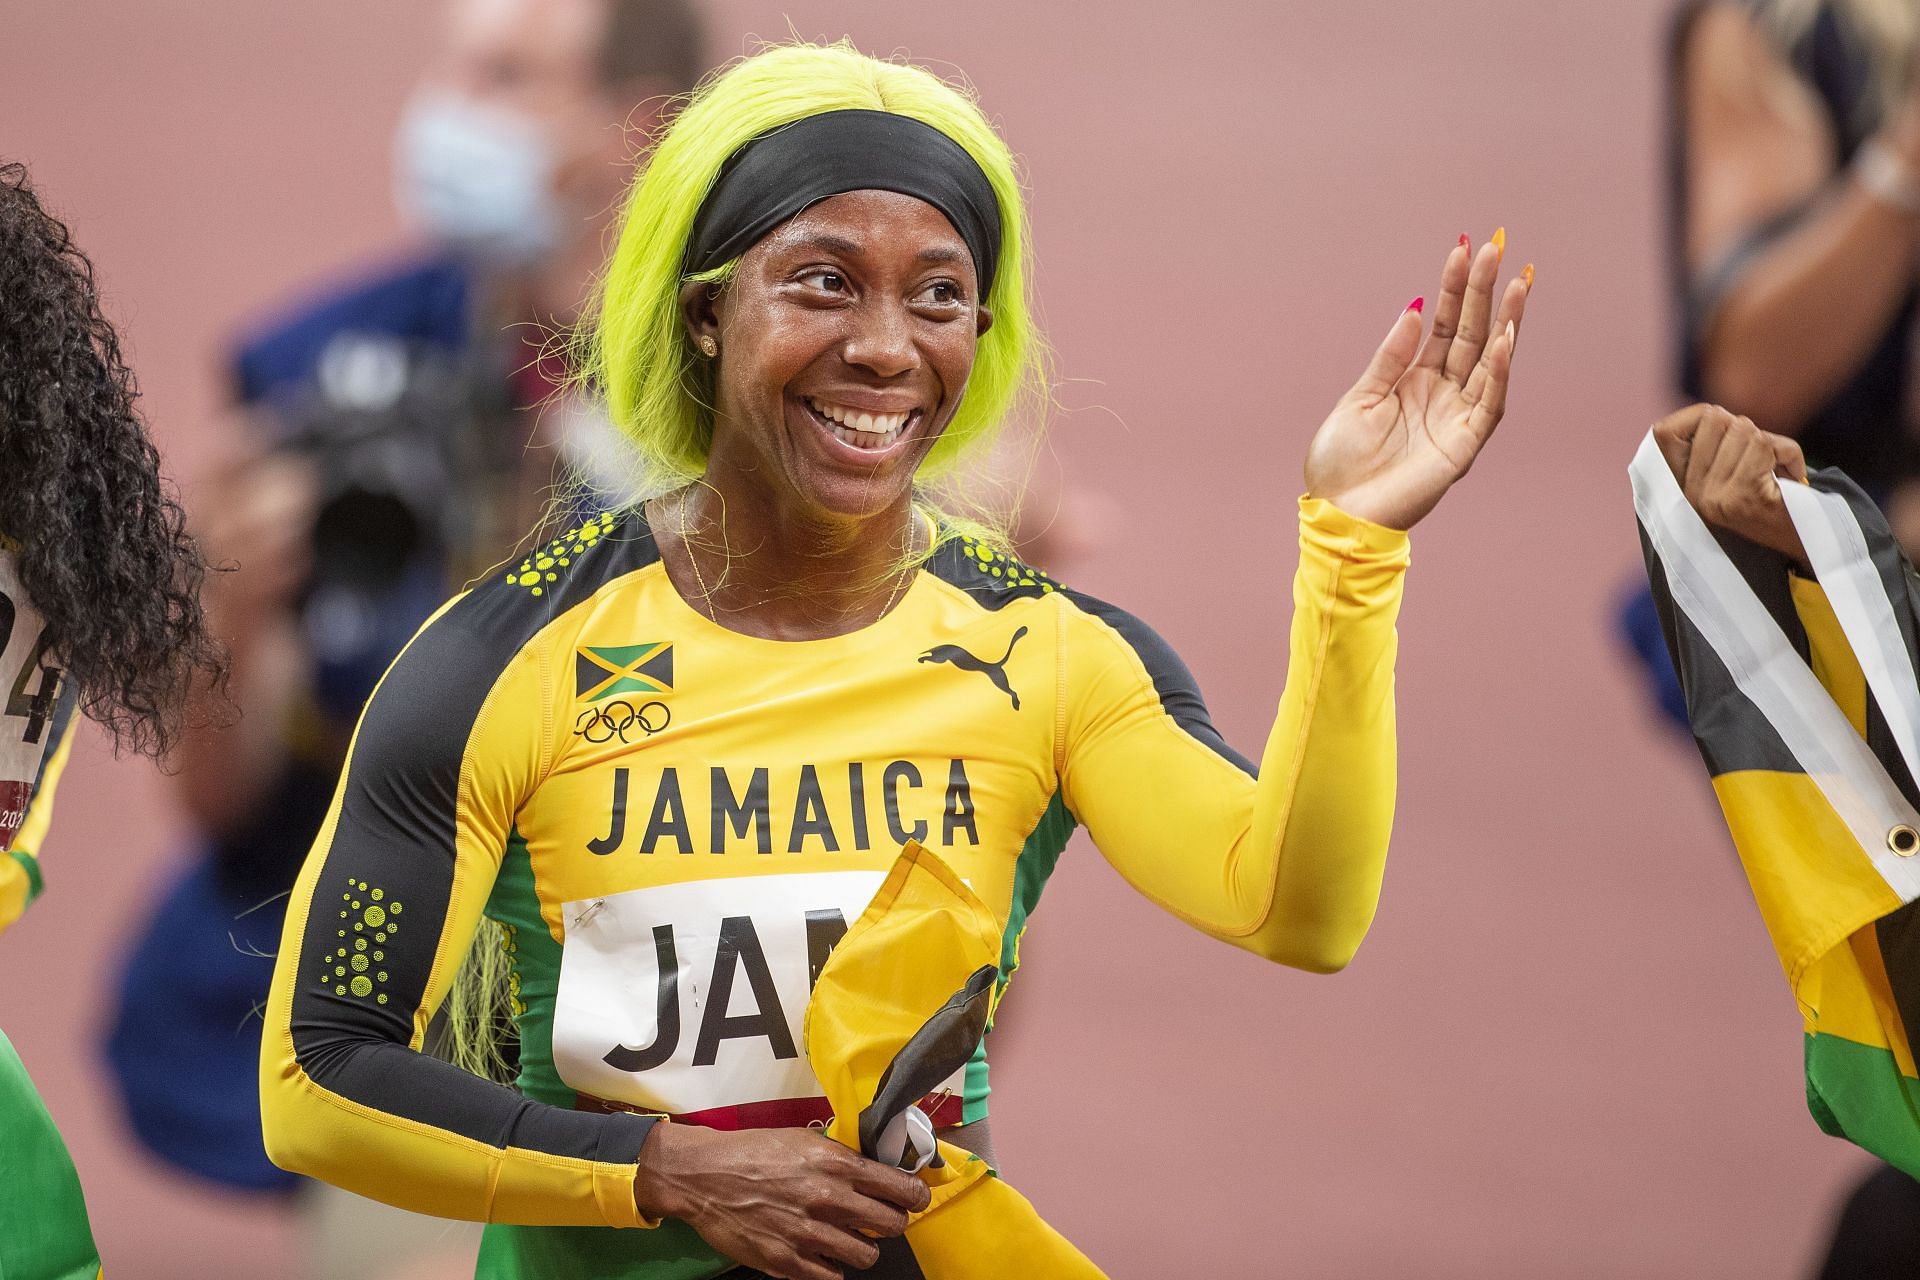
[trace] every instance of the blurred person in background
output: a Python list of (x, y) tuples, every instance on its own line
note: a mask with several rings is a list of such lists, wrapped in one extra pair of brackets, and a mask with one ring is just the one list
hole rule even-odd
[[(444, 596), (508, 552), (544, 506), (555, 481), (593, 488), (618, 470), (617, 439), (593, 405), (561, 394), (548, 335), (571, 324), (604, 260), (606, 232), (642, 148), (707, 66), (700, 20), (691, 0), (455, 0), (447, 6), (443, 46), (410, 95), (394, 138), (395, 201), (427, 243), (397, 265), (321, 289), (313, 299), (243, 338), (229, 358), (235, 398), (245, 414), (243, 456), (195, 496), (198, 530), (214, 561), (238, 565), (207, 593), (213, 630), (232, 646), (236, 727), (188, 735), (179, 754), (178, 794), (201, 834), (185, 875), (166, 891), (128, 962), (108, 1053), (136, 1133), (164, 1159), (199, 1176), (240, 1189), (286, 1190), (295, 1181), (270, 1165), (261, 1146), (255, 1079), (259, 1026), (285, 894), (328, 805), (355, 717), (385, 666)], [(337, 1206), (311, 1200), (327, 1250), (351, 1250), (357, 1235), (390, 1264), (388, 1238), (324, 1225)], [(377, 1264), (345, 1254), (315, 1263), (314, 1274), (370, 1274)]]
[[(185, 516), (159, 475), (159, 458), (135, 410), (136, 384), (100, 307), (91, 265), (40, 202), (21, 164), (0, 164), (0, 395), (0, 692), (0, 932), (12, 925), (42, 889), (39, 858), (78, 714), (102, 724), (117, 746), (159, 759), (176, 741), (192, 675), (218, 689), (224, 665), (198, 601), (206, 564), (185, 529)], [(74, 1166), (16, 1051), (0, 1032), (0, 1276), (22, 1280), (93, 1280), (101, 1270)]]
[[(1920, 288), (1920, 87), (1910, 69), (1920, 50), (1920, 6), (1909, 0), (1721, 0), (1687, 5), (1676, 22), (1671, 61), (1669, 260), (1679, 322), (1677, 375), (1687, 399), (1715, 401), (1802, 445), (1811, 465), (1840, 467), (1886, 509), (1904, 547), (1920, 552), (1920, 388), (1912, 377)], [(1645, 591), (1629, 600), (1625, 626), (1672, 721), (1685, 724), (1684, 706)]]
[[(1839, 467), (1886, 511), (1894, 534), (1910, 557), (1920, 552), (1920, 388), (1914, 376), (1914, 345), (1920, 337), (1920, 181), (1920, 5), (1913, 0), (1715, 0), (1688, 4), (1677, 17), (1670, 59), (1670, 265), (1679, 319), (1678, 376), (1687, 399), (1716, 401), (1802, 447), (1809, 465)], [(1871, 1177), (1849, 1202), (1824, 1277), (1920, 1274), (1920, 1184), (1889, 1168)], [(1685, 728), (1686, 703), (1661, 633), (1652, 596), (1643, 586), (1630, 594), (1621, 620), (1665, 716)]]

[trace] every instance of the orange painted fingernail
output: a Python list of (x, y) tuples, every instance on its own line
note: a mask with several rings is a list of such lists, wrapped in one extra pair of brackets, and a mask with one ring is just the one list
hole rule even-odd
[(1418, 314), (1423, 313), (1424, 301), (1424, 296), (1416, 296), (1407, 305), (1403, 310), (1403, 315), (1407, 312), (1412, 312)]
[(1497, 254), (1503, 255), (1506, 244), (1506, 234), (1504, 226), (1497, 228), (1490, 239), (1490, 243), (1494, 246)]
[(1529, 263), (1524, 268), (1521, 277), (1524, 285), (1529, 292), (1532, 288), (1535, 276), (1535, 269), (1533, 264)]

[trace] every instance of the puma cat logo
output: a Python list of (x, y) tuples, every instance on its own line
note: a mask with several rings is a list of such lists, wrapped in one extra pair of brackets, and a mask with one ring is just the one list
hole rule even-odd
[(949, 644), (938, 645), (921, 654), (918, 661), (922, 663), (950, 663), (962, 670), (981, 673), (1011, 699), (1013, 709), (1017, 711), (1020, 706), (1019, 697), (1008, 681), (1005, 668), (1015, 645), (1029, 630), (1022, 625), (1013, 634), (1002, 658), (994, 662), (985, 661), (960, 646)]

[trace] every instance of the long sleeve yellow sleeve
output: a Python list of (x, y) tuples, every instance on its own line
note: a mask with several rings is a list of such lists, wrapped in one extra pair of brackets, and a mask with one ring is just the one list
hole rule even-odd
[(427, 1029), (475, 932), (520, 802), (549, 752), (549, 658), (537, 639), (549, 616), (538, 602), (497, 593), (462, 596), (428, 624), (390, 668), (362, 718), (334, 804), (293, 892), (265, 1017), (260, 1078), (263, 1132), (268, 1154), (279, 1165), (406, 1209), (452, 1218), (548, 1225), (642, 1226), (632, 1191), (637, 1155), (653, 1121), (629, 1114), (595, 1115), (538, 1102), (422, 1053)]
[(1285, 690), (1257, 771), (1219, 740), (1187, 670), (1158, 637), (1119, 611), (1080, 598), (1063, 636), (1066, 697), (1061, 769), (1064, 801), (1115, 868), (1148, 898), (1208, 934), (1280, 963), (1320, 972), (1339, 970), (1352, 958), (1377, 908), (1397, 788), (1394, 693), (1395, 627), (1408, 557), (1407, 534), (1357, 519), (1318, 499), (1301, 500), (1300, 545)]

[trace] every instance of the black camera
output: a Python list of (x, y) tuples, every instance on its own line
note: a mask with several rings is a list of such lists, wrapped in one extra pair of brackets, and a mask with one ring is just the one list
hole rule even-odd
[(471, 354), (379, 335), (342, 334), (320, 355), (315, 378), (298, 403), (279, 406), (278, 450), (313, 458), (318, 472), (319, 498), (312, 531), (313, 573), (299, 606), (303, 629), (316, 671), (316, 694), (324, 710), (347, 717), (356, 714), (387, 665), (419, 625), (459, 585), (451, 580), (457, 568), (471, 562), (488, 503), (495, 500), (517, 450), (503, 377)]

